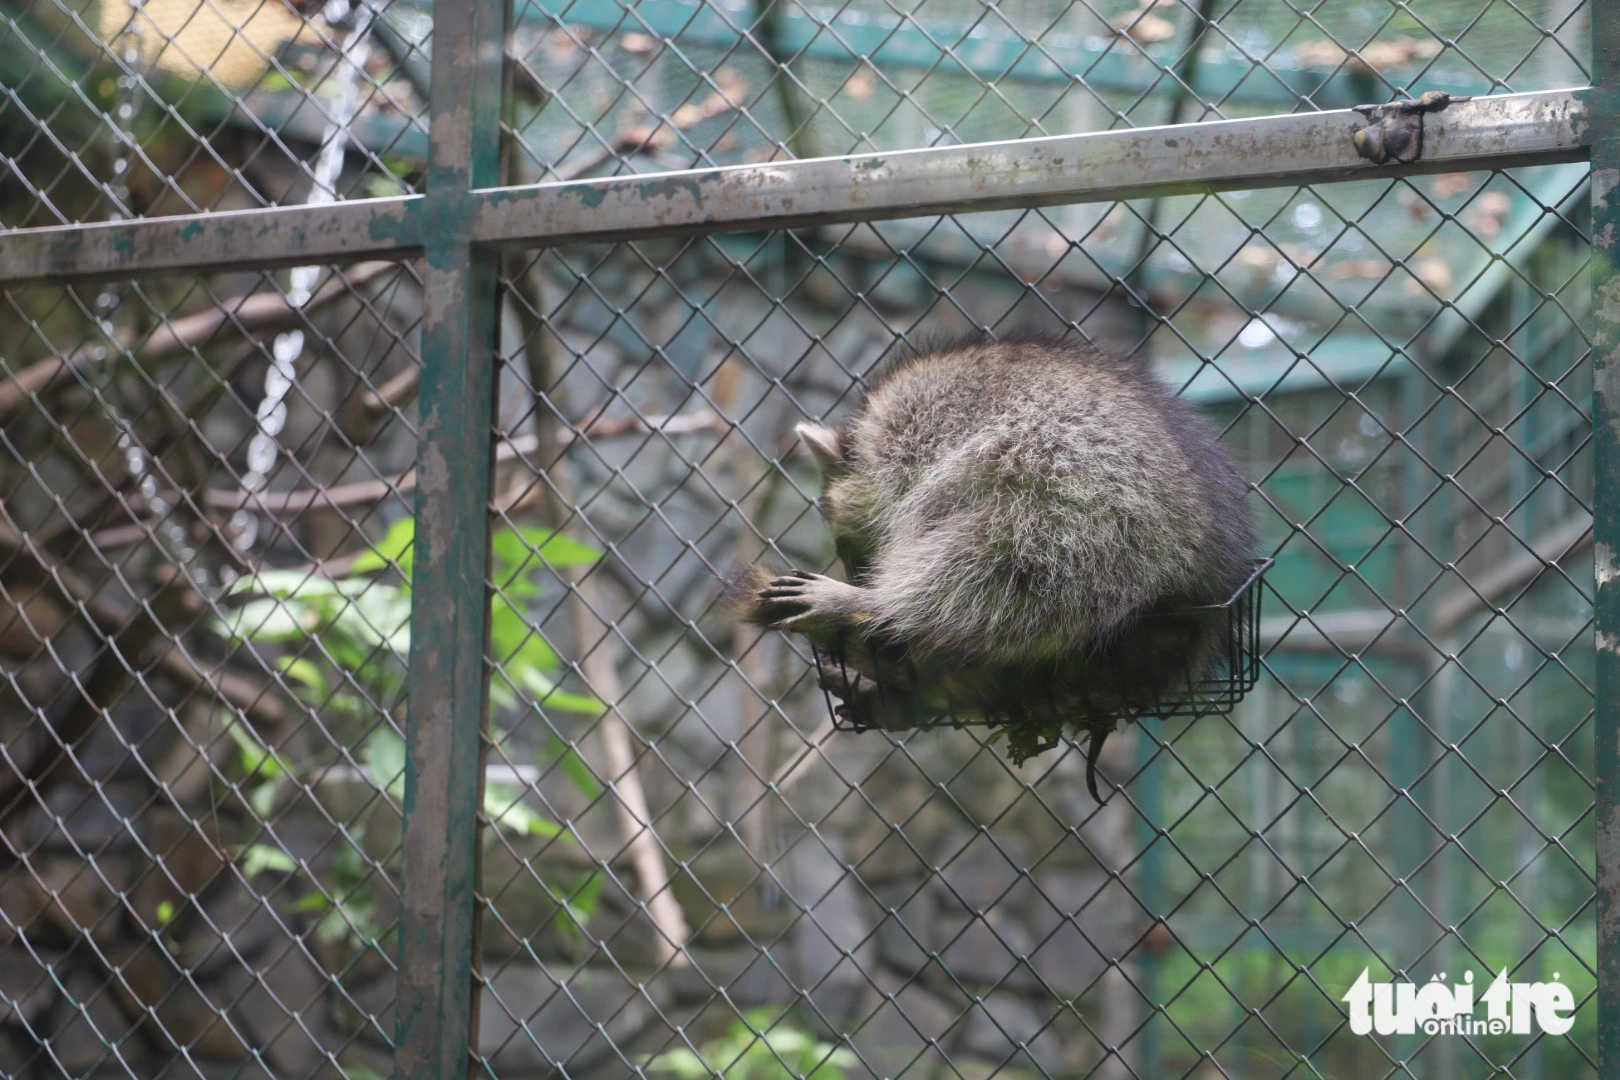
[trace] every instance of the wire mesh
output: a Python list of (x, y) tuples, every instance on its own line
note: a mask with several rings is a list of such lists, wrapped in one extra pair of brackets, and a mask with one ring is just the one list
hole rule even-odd
[[(1466, 967), (1560, 976), (1592, 1008), (1589, 497), (1584, 170), (1557, 168), (1166, 201), (1150, 259), (1183, 260), (1183, 277), (1146, 286), (1061, 271), (1093, 238), (1014, 242), (1061, 228), (1051, 211), (837, 231), (547, 250), (513, 273), (502, 431), (568, 451), (513, 463), (498, 484), (497, 529), (521, 531), (545, 601), (490, 656), (497, 682), (530, 640), (563, 657), (560, 685), (613, 706), (553, 705), (543, 690), (497, 716), (492, 750), (504, 764), (537, 763), (530, 801), (567, 832), (526, 848), (488, 888), (492, 913), (539, 885), (581, 927), (573, 952), (542, 959), (547, 1005), (521, 1007), (525, 949), (490, 948), (482, 985), (502, 1019), (487, 1058), (491, 1070), (620, 1068), (694, 1052), (739, 1055), (738, 1014), (768, 1033), (805, 1033), (853, 1075), (1167, 1075), (1211, 1062), (1224, 1075), (1321, 1075), (1575, 1073), (1591, 1068), (1591, 1026), (1564, 1039), (1373, 1044), (1348, 1032), (1340, 999), (1362, 967), (1419, 980)], [(1102, 763), (1123, 794), (1098, 809), (1084, 793), (1084, 753), (1073, 747), (1015, 771), (971, 733), (834, 734), (808, 655), (733, 628), (713, 606), (715, 569), (768, 552), (776, 564), (823, 569), (833, 561), (808, 464), (790, 452), (792, 422), (848, 410), (864, 374), (901, 340), (969, 326), (1028, 330), (1078, 324), (1099, 339), (1152, 349), (1161, 372), (1221, 418), (1247, 462), (1272, 570), (1260, 632), (1265, 678), (1230, 718), (1146, 722)], [(542, 852), (580, 845), (603, 866), (601, 885), (554, 879)], [(1108, 300), (1107, 284), (1126, 285), (1142, 307)], [(643, 788), (629, 817), (611, 796)], [(680, 903), (670, 919), (654, 908), (667, 889)], [(1125, 204), (1107, 212), (1149, 221), (1147, 208)]]
[(8, 73), (0, 98), (1, 155), (21, 197), (8, 198), (2, 227), (21, 227), (307, 203), (412, 192), (425, 159), (429, 16), (406, 5), (343, 0), (317, 5), (241, 0), (113, 0), (88, 6), (54, 0), (10, 1), (0, 7), (0, 62)]
[[(489, 561), (489, 727), (481, 826), (475, 1063), (488, 1077), (652, 1075), (958, 1077), (1582, 1076), (1595, 1074), (1590, 224), (1585, 164), (694, 237), (560, 246), (502, 256)], [(7, 289), (0, 319), (0, 1065), (4, 1075), (383, 1076), (392, 1070), (418, 418), (423, 274), (415, 264), (375, 262)], [(1080, 333), (1119, 352), (1145, 352), (1160, 376), (1218, 420), (1249, 477), (1268, 570), (1248, 695), (1223, 715), (1143, 717), (1107, 746), (1103, 804), (1087, 796), (1085, 752), (1068, 742), (1015, 769), (981, 731), (837, 732), (807, 647), (739, 627), (716, 605), (716, 572), (740, 560), (827, 569), (835, 559), (793, 423), (850, 413), (866, 376), (897, 348), (968, 329)], [(510, 183), (1336, 108), (1441, 88), (1457, 95), (1583, 86), (1590, 80), (1590, 0), (1506, 0), (1379, 7), (1264, 0), (965, 4), (526, 1), (513, 5), (502, 159)], [(28, 227), (417, 193), (427, 153), (431, 7), (417, 1), (0, 1), (0, 227)], [(1418, 982), (1467, 969), (1568, 984), (1578, 1005), (1568, 1036), (1354, 1036), (1341, 998), (1362, 969)]]
[(408, 589), (386, 574), (357, 572), (355, 555), (405, 511), (415, 447), (410, 421), (378, 392), (415, 370), (410, 268), (374, 262), (335, 272), (315, 267), (302, 295), (271, 274), (117, 282), (91, 288), (16, 289), (7, 294), (0, 511), (5, 779), (0, 800), (6, 843), (1, 879), (6, 1009), (0, 1048), (6, 1075), (157, 1075), (257, 1061), (278, 1075), (315, 1075), (323, 1065), (385, 1070), (392, 1031), (382, 1017), (391, 998), (402, 741), (397, 727)]
[(548, 179), (957, 143), (1353, 106), (1437, 89), (1466, 94), (1585, 85), (1589, 80), (1588, 6), (1566, 0), (1433, 6), (1295, 4), (1286, 0), (1106, 0), (1044, 0), (987, 6), (937, 0), (916, 4), (869, 0), (824, 4), (761, 0), (723, 4), (621, 4), (611, 0), (571, 0), (562, 4), (518, 3), (511, 51), (520, 74), (508, 121), (520, 178)]

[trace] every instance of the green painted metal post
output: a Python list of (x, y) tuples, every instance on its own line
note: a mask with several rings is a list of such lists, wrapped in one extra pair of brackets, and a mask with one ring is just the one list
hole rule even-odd
[(1596, 672), (1595, 716), (1598, 1012), (1599, 1075), (1607, 1080), (1620, 1077), (1620, 556), (1620, 371), (1620, 221), (1620, 0), (1591, 0), (1594, 84), (1589, 115), (1592, 128), (1594, 441), (1595, 486), (1594, 497)]
[(499, 121), (507, 0), (465, 0), (435, 7), (427, 197), (415, 207), (425, 240), (420, 415), (411, 644), (395, 1075), (403, 1080), (458, 1080), (468, 1075), (476, 1012), (472, 973), (475, 961), (478, 816), (482, 795), (486, 686), (484, 656), (487, 633), (488, 498), (498, 302), (495, 253), (471, 245), (472, 189), (498, 183)]

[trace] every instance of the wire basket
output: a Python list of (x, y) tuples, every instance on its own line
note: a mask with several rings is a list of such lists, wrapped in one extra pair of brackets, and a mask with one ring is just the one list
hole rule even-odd
[[(1145, 616), (1143, 623), (1165, 618), (1185, 619), (1206, 612), (1226, 620), (1222, 646), (1205, 673), (1188, 675), (1183, 693), (1158, 698), (1151, 703), (1118, 709), (1111, 714), (1113, 722), (1099, 725), (1094, 717), (1089, 726), (1113, 731), (1116, 721), (1146, 718), (1191, 718), (1229, 714), (1256, 684), (1260, 672), (1259, 633), (1263, 577), (1274, 561), (1270, 558), (1254, 560), (1250, 574), (1234, 594), (1222, 603), (1184, 609), (1173, 614)], [(901, 730), (1007, 726), (1008, 720), (948, 710), (909, 718), (903, 727), (863, 722), (836, 697), (833, 687), (850, 686), (865, 675), (853, 671), (842, 658), (813, 647), (818, 678), (835, 728), (842, 731)], [(1034, 754), (1055, 746), (1059, 740), (1051, 737), (1027, 748)], [(868, 667), (882, 667), (883, 660)]]

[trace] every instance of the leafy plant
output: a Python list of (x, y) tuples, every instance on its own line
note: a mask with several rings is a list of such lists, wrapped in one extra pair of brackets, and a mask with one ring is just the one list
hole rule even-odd
[[(302, 570), (262, 570), (237, 580), (226, 595), (250, 597), (225, 617), (220, 628), (231, 640), (264, 645), (308, 645), (301, 654), (283, 657), (277, 662), (286, 681), (309, 703), (357, 716), (375, 715), (378, 704), (396, 701), (404, 685), (404, 661), (410, 646), (411, 573), (413, 564), (414, 518), (396, 522), (374, 546), (354, 559), (347, 576), (333, 577)], [(491, 616), (490, 651), (506, 678), (492, 681), (491, 698), (497, 706), (516, 707), (520, 691), (542, 707), (597, 715), (605, 707), (593, 697), (559, 690), (555, 677), (561, 661), (518, 606), (542, 594), (541, 566), (567, 567), (594, 564), (602, 552), (561, 534), (538, 528), (505, 528), (492, 537), (492, 575), (495, 586)], [(335, 685), (326, 676), (327, 665), (338, 671)]]
[(729, 1080), (779, 1080), (786, 1075), (813, 1080), (843, 1080), (858, 1061), (853, 1052), (779, 1020), (769, 1009), (755, 1009), (736, 1019), (723, 1035), (703, 1043), (697, 1051), (682, 1046), (648, 1058), (645, 1063), (648, 1073), (697, 1080), (719, 1076)]
[[(403, 737), (384, 718), (403, 695), (409, 649), (414, 519), (397, 521), (372, 548), (356, 557), (344, 577), (294, 570), (263, 570), (237, 580), (226, 595), (239, 601), (217, 626), (231, 641), (261, 646), (298, 648), (273, 661), (287, 686), (303, 701), (322, 712), (336, 727), (334, 742), (346, 746), (374, 787), (403, 802), (406, 754)], [(523, 705), (598, 715), (606, 707), (593, 697), (561, 690), (556, 680), (562, 663), (521, 609), (544, 592), (539, 566), (580, 566), (595, 562), (602, 553), (565, 536), (543, 529), (507, 528), (492, 537), (492, 604), (490, 650), (504, 677), (491, 680), (492, 703), (507, 710)], [(361, 850), (365, 823), (348, 826), (349, 842), (337, 845), (324, 887), (300, 899), (294, 909), (319, 914), (315, 935), (329, 941), (350, 937), (373, 946), (385, 933), (366, 887), (377, 870)], [(243, 724), (232, 724), (238, 787), (256, 817), (268, 820), (288, 782), (332, 763), (318, 760), (292, 762)], [(488, 784), (482, 810), (492, 825), (510, 835), (574, 841), (566, 827), (526, 805), (521, 788)], [(554, 891), (567, 917), (559, 923), (577, 933), (588, 919), (602, 890), (599, 875), (588, 875)], [(578, 753), (553, 737), (540, 757), (591, 798), (602, 788)], [(297, 860), (273, 843), (245, 844), (236, 855), (243, 875), (298, 872)]]

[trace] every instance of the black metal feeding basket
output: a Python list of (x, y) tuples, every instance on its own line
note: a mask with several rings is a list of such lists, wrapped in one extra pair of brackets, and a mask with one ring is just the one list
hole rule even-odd
[[(1160, 697), (1150, 704), (1116, 710), (1105, 727), (1091, 720), (1093, 744), (1089, 757), (1094, 762), (1103, 738), (1119, 720), (1186, 718), (1229, 714), (1256, 684), (1260, 672), (1259, 633), (1263, 576), (1274, 560), (1256, 559), (1250, 575), (1229, 599), (1222, 603), (1181, 610), (1171, 615), (1147, 617), (1143, 622), (1157, 618), (1183, 618), (1205, 612), (1216, 613), (1227, 620), (1222, 647), (1207, 672), (1186, 678), (1184, 693)], [(995, 729), (1010, 726), (1005, 719), (958, 713), (948, 710), (919, 717), (908, 717), (904, 729), (862, 721), (836, 699), (833, 687), (851, 685), (855, 678), (845, 661), (818, 648), (812, 651), (823, 693), (835, 728), (842, 731), (903, 730), (980, 727)], [(1025, 748), (1034, 754), (1056, 745), (1059, 739), (1052, 736)]]

